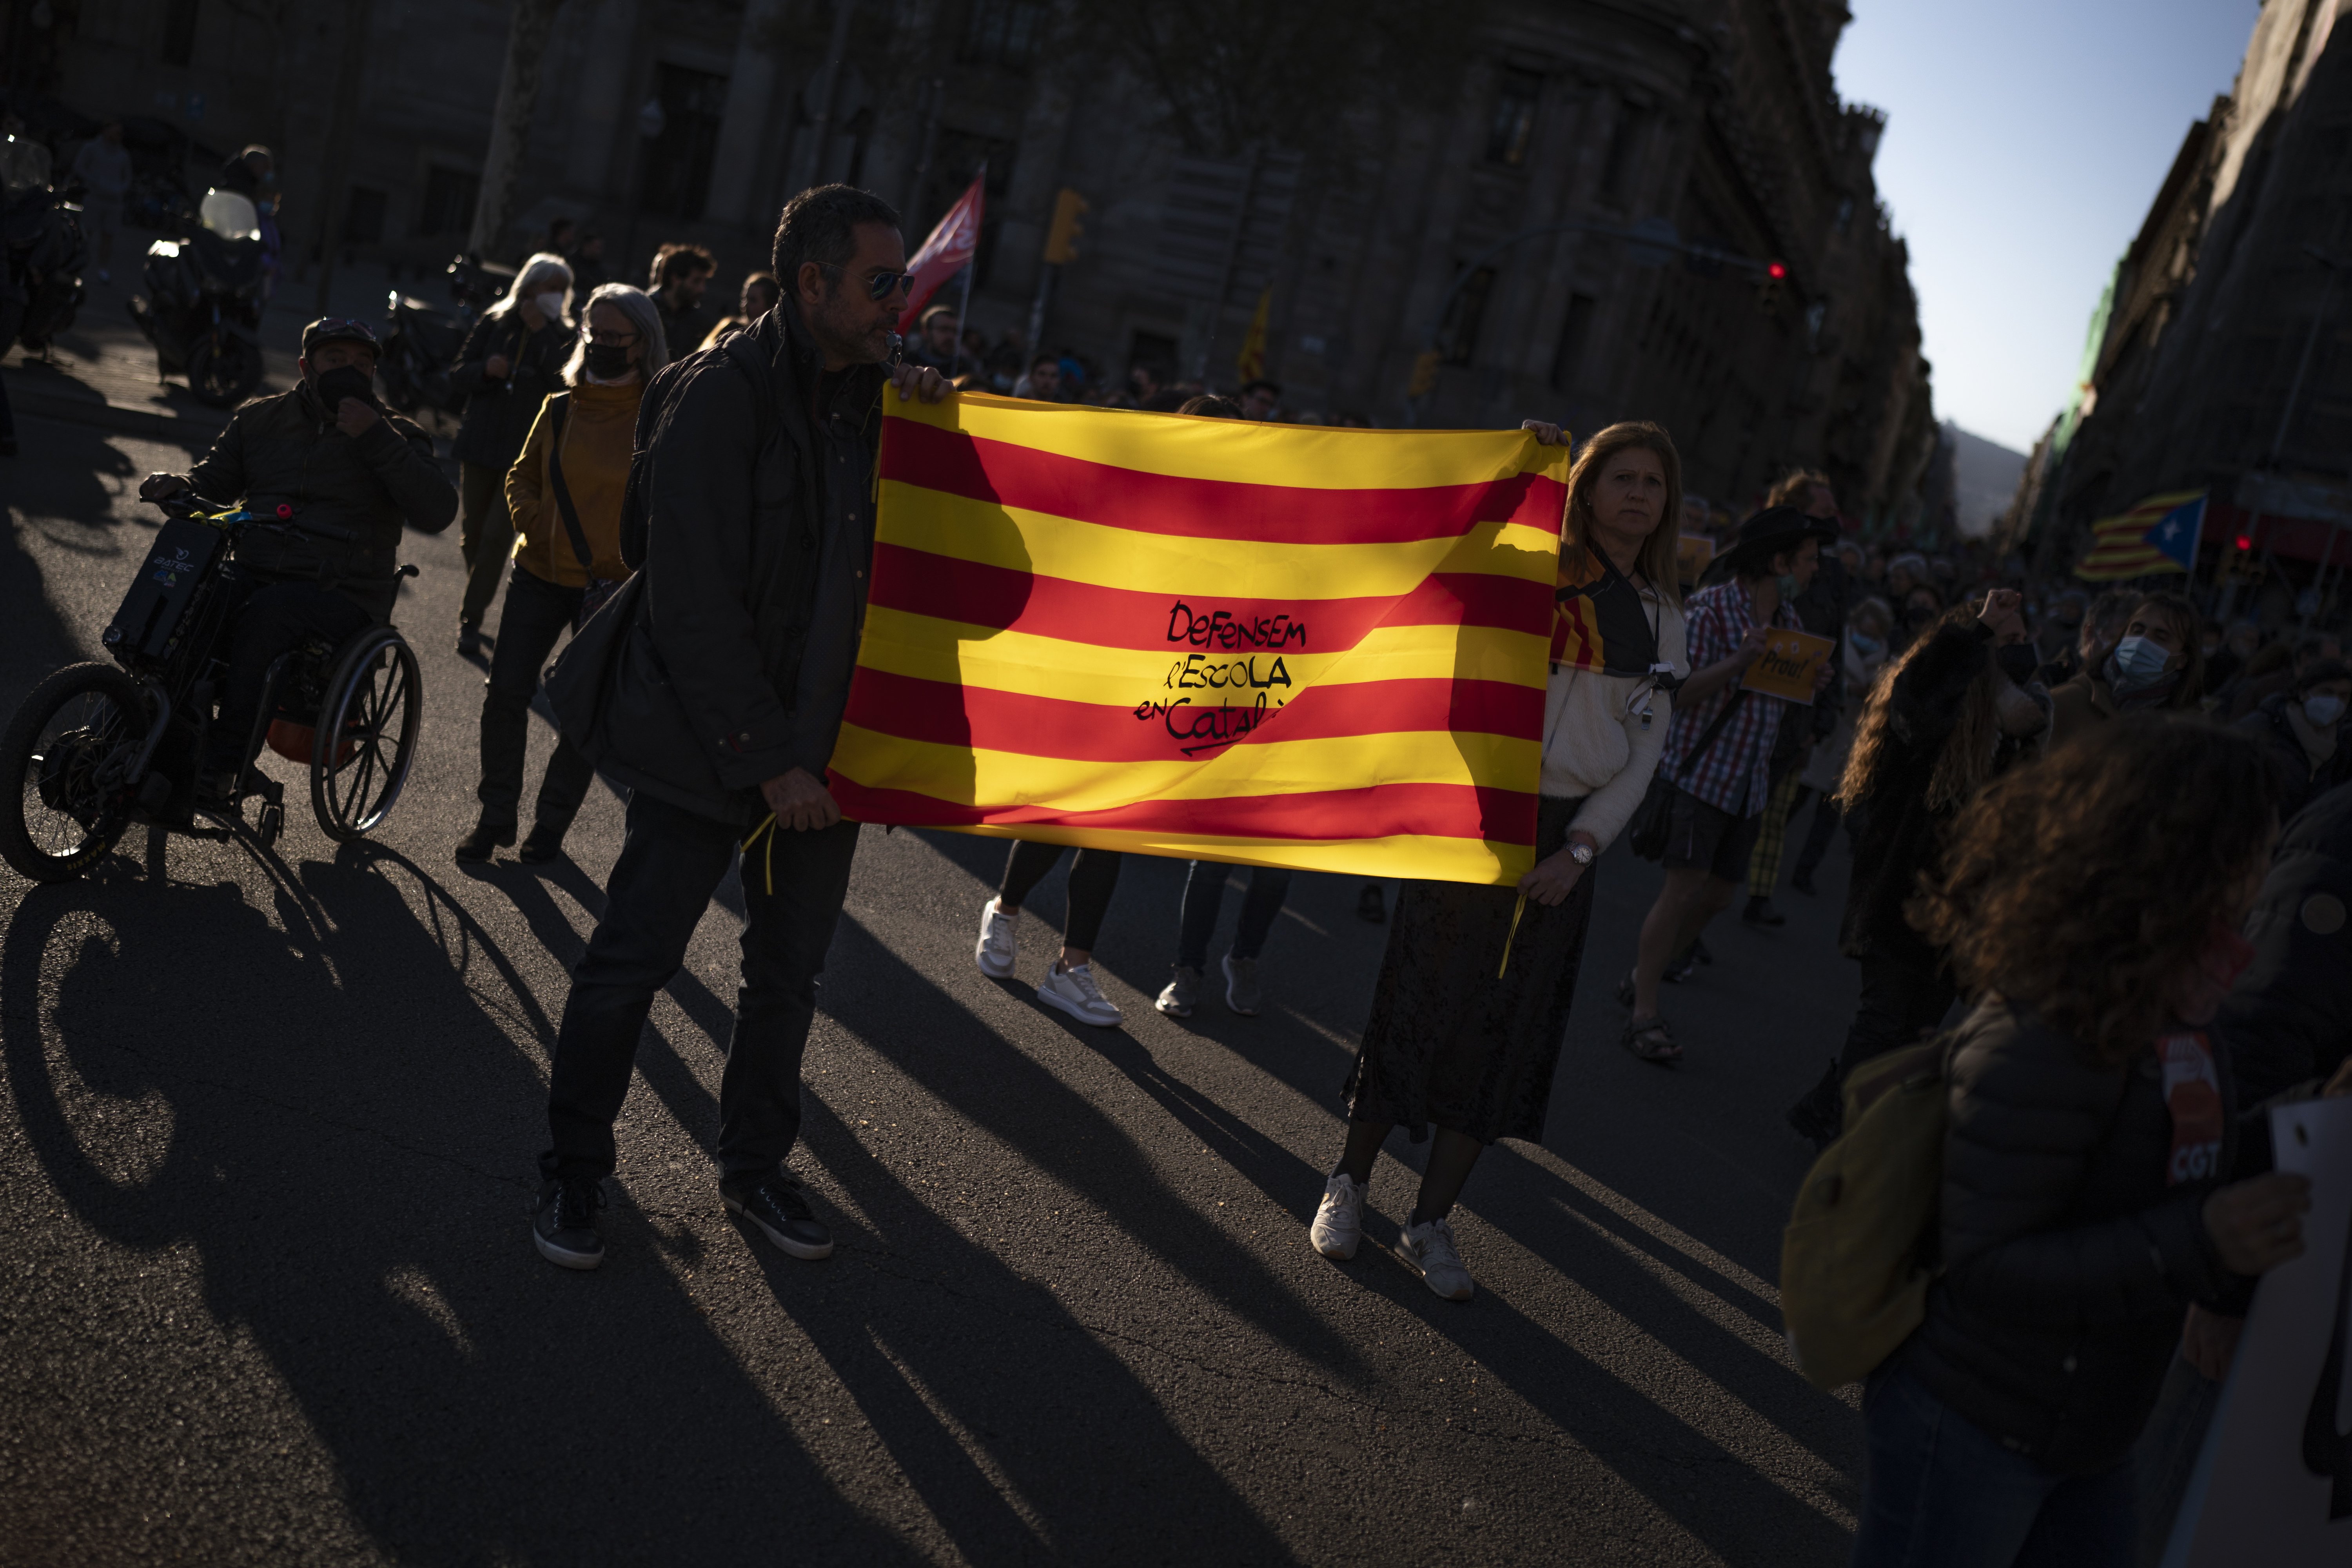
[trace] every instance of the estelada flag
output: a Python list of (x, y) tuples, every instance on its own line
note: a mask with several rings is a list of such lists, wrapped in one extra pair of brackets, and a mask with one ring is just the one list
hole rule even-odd
[(907, 267), (913, 279), (908, 304), (899, 320), (898, 330), (902, 334), (911, 330), (919, 316), (939, 288), (957, 275), (974, 258), (983, 221), (985, 164), (967, 190), (940, 219)]
[(1510, 884), (1532, 865), (1553, 584), (1570, 454), (1521, 432), (1391, 432), (1270, 425), (1030, 403), (964, 393), (935, 405), (885, 398), (877, 544), (868, 614), (830, 784), (851, 818), (1162, 855), (1369, 875)]
[(2094, 546), (2074, 569), (2076, 577), (2089, 581), (2118, 581), (2159, 573), (2193, 572), (2206, 505), (2206, 489), (2150, 496), (2124, 514), (2093, 522)]

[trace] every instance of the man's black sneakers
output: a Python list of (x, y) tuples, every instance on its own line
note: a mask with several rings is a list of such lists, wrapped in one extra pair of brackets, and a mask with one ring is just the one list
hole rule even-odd
[(814, 1218), (802, 1184), (789, 1174), (779, 1173), (751, 1183), (721, 1182), (720, 1194), (724, 1206), (751, 1222), (778, 1247), (793, 1258), (813, 1261), (829, 1257), (835, 1247), (829, 1229)]
[(532, 1231), (537, 1250), (548, 1260), (564, 1268), (584, 1270), (599, 1268), (605, 1252), (596, 1225), (595, 1211), (606, 1205), (601, 1182), (575, 1179), (543, 1182), (533, 1207)]

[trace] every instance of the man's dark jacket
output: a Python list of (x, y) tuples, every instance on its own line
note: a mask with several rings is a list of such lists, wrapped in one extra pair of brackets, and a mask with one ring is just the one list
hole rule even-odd
[(2244, 930), (2256, 956), (2226, 1001), (2217, 1025), (2249, 1103), (2258, 1103), (2314, 1078), (2324, 1079), (2337, 1070), (2352, 1046), (2352, 784), (2322, 795), (2289, 821), (2276, 847), (2269, 871)]
[[(878, 451), (883, 368), (856, 365), (834, 380), (831, 403), (857, 444), (856, 495), (828, 495), (824, 477), (827, 433), (812, 415), (823, 363), (788, 300), (732, 342), (751, 345), (769, 370), (772, 413), (763, 419), (750, 378), (719, 349), (685, 366), (674, 391), (646, 397), (636, 440), (651, 455), (646, 481), (647, 547), (633, 619), (618, 638), (592, 723), (581, 724), (573, 692), (551, 690), (567, 733), (615, 782), (709, 816), (748, 826), (767, 813), (757, 786), (798, 766), (822, 778), (835, 721), (845, 700), (856, 626), (845, 626), (846, 646), (822, 650), (839, 675), (805, 692), (800, 677), (820, 588), (824, 504), (862, 508)], [(802, 703), (825, 710), (814, 725), (800, 722)], [(861, 606), (867, 561), (854, 561)]]
[(2011, 1450), (2063, 1473), (2089, 1474), (2124, 1458), (2152, 1410), (2190, 1301), (2222, 1307), (2242, 1300), (2245, 1281), (2225, 1270), (2202, 1224), (2204, 1199), (2232, 1173), (2237, 1100), (2225, 1051), (2215, 1050), (2225, 1143), (2211, 1174), (2167, 1185), (2174, 1130), (2155, 1052), (2143, 1049), (2120, 1068), (2098, 1065), (2070, 1037), (2029, 1010), (1990, 1000), (1961, 1025), (1953, 1062), (1939, 1213), (1942, 1272), (1930, 1289), (1925, 1321), (1897, 1353), (1899, 1363), (1945, 1405)]
[(2232, 727), (2245, 733), (2261, 747), (2279, 784), (2279, 816), (2283, 822), (2290, 819), (2318, 796), (2352, 779), (2352, 747), (2340, 738), (2334, 754), (2315, 768), (2284, 709), (2295, 700), (2292, 691), (2281, 691), (2265, 698), (2253, 711), (2236, 721)]
[(1916, 893), (1920, 874), (1936, 865), (1954, 810), (1930, 805), (1927, 795), (1937, 762), (1960, 717), (1969, 689), (1990, 660), (1991, 635), (1979, 621), (1961, 625), (1937, 627), (1929, 645), (1887, 679), (1885, 733), (1870, 792), (1862, 801), (1840, 948), (1848, 957), (1890, 959), (1921, 969), (1935, 968), (1941, 957), (1907, 921), (1903, 907)]
[[(521, 450), (546, 396), (562, 388), (561, 371), (573, 346), (575, 333), (561, 321), (549, 321), (536, 331), (529, 331), (518, 305), (512, 311), (479, 318), (468, 331), (449, 378), (451, 389), (467, 398), (452, 453), (459, 461), (499, 469), (501, 482)], [(489, 378), (486, 362), (495, 354), (509, 361), (509, 375), (501, 382)]]
[(211, 450), (185, 476), (198, 495), (225, 503), (242, 500), (250, 510), (267, 514), (289, 504), (297, 520), (350, 530), (359, 537), (351, 543), (307, 533), (256, 531), (239, 547), (239, 560), (247, 569), (273, 578), (330, 581), (380, 619), (387, 619), (396, 590), (395, 572), (404, 525), (429, 533), (446, 529), (457, 511), (457, 497), (424, 430), (389, 411), (356, 439), (342, 433), (305, 381), (288, 393), (255, 399), (238, 408)]

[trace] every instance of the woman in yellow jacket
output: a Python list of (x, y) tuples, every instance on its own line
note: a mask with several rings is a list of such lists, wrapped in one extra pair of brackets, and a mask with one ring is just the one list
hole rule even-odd
[[(515, 843), (528, 742), (529, 708), (550, 654), (591, 593), (630, 574), (618, 551), (620, 512), (639, 405), (646, 383), (668, 359), (658, 313), (650, 297), (632, 286), (607, 284), (592, 293), (583, 315), (586, 327), (562, 374), (567, 390), (545, 400), (504, 486), (518, 540), (480, 718), (480, 817), (454, 852), (458, 862), (488, 861), (496, 847)], [(553, 860), (594, 776), (591, 765), (560, 736), (535, 802), (534, 824), (519, 854), (527, 864)]]

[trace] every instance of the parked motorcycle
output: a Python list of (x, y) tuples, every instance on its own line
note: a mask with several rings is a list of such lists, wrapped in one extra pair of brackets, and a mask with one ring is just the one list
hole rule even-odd
[(130, 300), (131, 315), (155, 349), (161, 374), (184, 374), (192, 392), (202, 401), (217, 407), (231, 407), (253, 395), (265, 374), (259, 326), (269, 279), (258, 214), (251, 199), (233, 192), (212, 190), (198, 206), (198, 225), (177, 240), (157, 240), (149, 247), (143, 273), (148, 293)]
[(461, 414), (465, 397), (451, 391), (449, 381), (467, 331), (482, 311), (503, 296), (514, 279), (509, 269), (458, 256), (445, 269), (456, 310), (440, 310), (424, 300), (394, 289), (388, 297), (388, 325), (377, 373), (389, 405), (410, 416), (427, 406), (453, 416)]
[(0, 272), (0, 350), (19, 340), (28, 353), (44, 354), (55, 334), (70, 327), (85, 295), (80, 274), (88, 259), (77, 208), (49, 184), (50, 163), (47, 148), (21, 137), (0, 138), (0, 248), (5, 249), (5, 272)]

